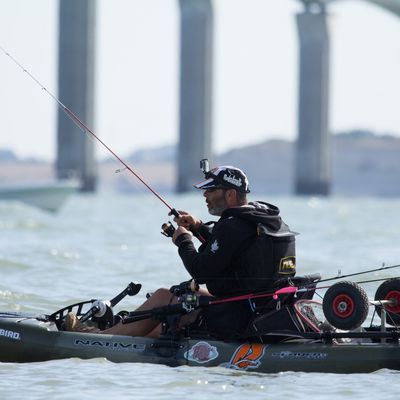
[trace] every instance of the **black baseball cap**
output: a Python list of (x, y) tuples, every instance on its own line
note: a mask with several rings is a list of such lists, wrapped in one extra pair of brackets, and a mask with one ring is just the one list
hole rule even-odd
[(238, 168), (231, 166), (220, 166), (208, 171), (205, 175), (205, 179), (194, 185), (195, 188), (204, 190), (212, 188), (216, 188), (220, 187), (223, 188), (234, 189), (240, 192), (246, 193), (250, 193), (248, 180), (246, 176), (243, 171)]

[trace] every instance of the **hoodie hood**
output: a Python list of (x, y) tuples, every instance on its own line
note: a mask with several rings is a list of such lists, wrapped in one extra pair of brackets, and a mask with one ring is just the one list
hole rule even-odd
[(260, 223), (264, 225), (272, 231), (277, 231), (281, 228), (282, 220), (279, 214), (281, 212), (277, 206), (265, 202), (259, 201), (255, 202), (251, 202), (245, 206), (230, 208), (226, 210), (222, 213), (221, 219), (232, 217), (236, 217), (252, 222), (256, 224)]

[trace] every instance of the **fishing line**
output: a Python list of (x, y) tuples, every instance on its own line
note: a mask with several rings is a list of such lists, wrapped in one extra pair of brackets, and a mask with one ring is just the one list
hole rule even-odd
[(130, 172), (152, 193), (169, 209), (171, 214), (178, 217), (179, 213), (171, 206), (166, 202), (164, 198), (160, 195), (143, 180), (144, 179), (138, 174), (123, 160), (103, 141), (98, 136), (70, 109), (66, 106), (51, 92), (29, 71), (16, 59), (7, 51), (1, 46), (0, 47), (4, 54), (8, 57), (25, 73), (44, 91), (55, 101), (60, 109), (73, 121), (76, 126), (96, 140), (118, 160), (125, 168), (117, 170), (119, 172), (126, 170)]
[(386, 280), (399, 279), (400, 277), (398, 276), (394, 277), (388, 277), (384, 278), (376, 279), (362, 281), (358, 281), (355, 283), (359, 284), (375, 282), (384, 281)]

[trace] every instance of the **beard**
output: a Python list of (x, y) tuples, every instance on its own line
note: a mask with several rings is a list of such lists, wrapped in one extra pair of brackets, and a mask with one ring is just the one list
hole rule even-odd
[(214, 199), (214, 201), (207, 203), (209, 213), (214, 216), (221, 216), (224, 210), (228, 208), (226, 203), (224, 193), (220, 198)]
[(222, 208), (223, 207), (212, 206), (214, 207), (209, 207), (209, 214), (213, 215), (214, 216), (221, 216), (223, 211), (227, 208), (226, 207)]

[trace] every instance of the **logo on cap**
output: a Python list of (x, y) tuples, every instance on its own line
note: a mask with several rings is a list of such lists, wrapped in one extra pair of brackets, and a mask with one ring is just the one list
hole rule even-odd
[(206, 189), (218, 187), (226, 187), (231, 188), (233, 187), (237, 190), (245, 193), (249, 193), (250, 191), (248, 188), (248, 181), (246, 176), (240, 169), (230, 166), (221, 166), (212, 169), (205, 174), (206, 179), (194, 185), (195, 188), (200, 189)]
[(242, 185), (242, 180), (243, 179), (239, 178), (238, 179), (231, 175), (224, 174), (223, 176), (223, 180), (228, 182), (238, 187), (241, 187)]

